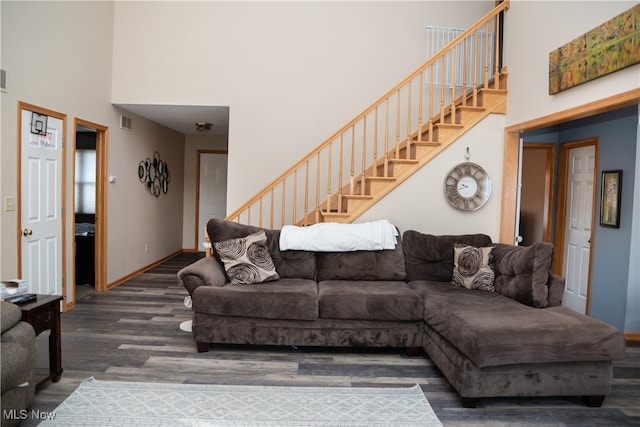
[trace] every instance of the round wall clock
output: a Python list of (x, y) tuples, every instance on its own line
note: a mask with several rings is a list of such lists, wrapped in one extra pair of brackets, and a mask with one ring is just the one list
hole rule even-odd
[(490, 178), (484, 169), (480, 166), (474, 163), (468, 161), (454, 166), (446, 175), (444, 181), (444, 192), (447, 199), (452, 206), (458, 209), (469, 211), (473, 211), (478, 209), (484, 205), (488, 200), (491, 192), (491, 182)]

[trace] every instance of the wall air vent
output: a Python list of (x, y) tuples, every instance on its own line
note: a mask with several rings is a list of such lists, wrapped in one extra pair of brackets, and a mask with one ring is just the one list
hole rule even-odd
[(131, 118), (124, 115), (121, 115), (120, 118), (120, 128), (130, 130), (132, 129), (132, 120)]
[(6, 70), (2, 69), (0, 69), (0, 90), (7, 92), (6, 91)]

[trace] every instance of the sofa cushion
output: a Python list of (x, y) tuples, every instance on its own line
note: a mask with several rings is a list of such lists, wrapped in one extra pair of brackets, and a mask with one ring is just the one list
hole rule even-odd
[(433, 329), (479, 367), (532, 363), (614, 360), (624, 357), (625, 342), (622, 332), (603, 322), (560, 306), (540, 309), (527, 306), (497, 293), (479, 292), (442, 283), (415, 280), (408, 285), (424, 298), (424, 321)]
[[(274, 264), (277, 272), (280, 278), (300, 278), (314, 280), (316, 272), (316, 262), (315, 253), (307, 251), (287, 251), (281, 252), (279, 249), (279, 242), (280, 230), (276, 230), (264, 229), (267, 239), (267, 246)], [(207, 224), (207, 231), (209, 238), (212, 243), (230, 239), (243, 237), (261, 230), (261, 228), (220, 219), (210, 219)]]
[(231, 239), (214, 243), (214, 247), (218, 255), (224, 264), (226, 273), (230, 280), (231, 284), (238, 285), (263, 283), (273, 281), (279, 278), (266, 244), (266, 236), (264, 230), (261, 230), (242, 238)]
[(393, 281), (406, 279), (405, 264), (401, 239), (398, 235), (398, 242), (394, 250), (361, 251), (343, 252), (316, 252), (317, 276), (317, 281), (332, 280), (361, 280), (365, 281), (384, 280)]
[(268, 286), (257, 284), (238, 286), (228, 284), (220, 287), (202, 286), (195, 289), (192, 299), (192, 307), (194, 312), (214, 315), (274, 319), (313, 320), (318, 319), (318, 293), (316, 281), (301, 279), (285, 278), (270, 283)]
[(492, 247), (479, 247), (456, 244), (454, 247), (454, 266), (453, 271), (452, 284), (470, 289), (475, 289), (483, 291), (492, 292), (495, 290), (493, 285), (495, 276), (490, 264), (491, 258)]
[(554, 254), (553, 246), (549, 243), (539, 242), (527, 247), (504, 244), (495, 244), (493, 251), (493, 268), (496, 276), (494, 286), (498, 293), (530, 306), (542, 308), (549, 306), (549, 293), (548, 282)]
[(483, 234), (457, 235), (430, 235), (411, 230), (404, 231), (402, 243), (406, 267), (406, 280), (430, 280), (448, 282), (452, 280), (454, 249), (454, 244), (459, 243), (479, 247), (491, 246), (491, 238)]
[(322, 319), (330, 319), (370, 320), (389, 321), (411, 321), (423, 319), (423, 306), (421, 298), (402, 281), (365, 281), (331, 280), (319, 282), (319, 314)]

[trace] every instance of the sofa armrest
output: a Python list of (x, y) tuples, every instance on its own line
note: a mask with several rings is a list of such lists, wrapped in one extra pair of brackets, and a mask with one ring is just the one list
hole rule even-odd
[(554, 273), (550, 273), (549, 276), (548, 286), (549, 290), (548, 299), (548, 306), (561, 306), (565, 285), (565, 278)]
[(205, 257), (181, 269), (177, 274), (180, 283), (186, 288), (191, 296), (197, 287), (204, 286), (224, 286), (227, 281), (226, 274), (224, 268), (215, 257)]

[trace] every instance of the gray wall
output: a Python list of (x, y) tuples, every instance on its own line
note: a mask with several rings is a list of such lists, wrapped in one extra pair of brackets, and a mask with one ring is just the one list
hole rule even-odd
[[(596, 198), (596, 214), (594, 236), (592, 273), (590, 303), (590, 315), (624, 330), (627, 316), (632, 316), (631, 311), (640, 309), (635, 304), (627, 304), (627, 295), (637, 295), (637, 289), (640, 285), (636, 280), (630, 279), (630, 265), (635, 261), (630, 258), (631, 247), (638, 244), (637, 237), (632, 234), (633, 221), (640, 221), (640, 212), (634, 212), (634, 197), (638, 197), (639, 189), (635, 187), (638, 115), (638, 105), (612, 112), (572, 122), (553, 129), (546, 129), (522, 135), (525, 141), (564, 143), (588, 138), (597, 137), (599, 141)], [(620, 228), (603, 227), (599, 225), (601, 178), (601, 171), (622, 169), (622, 192)]]

